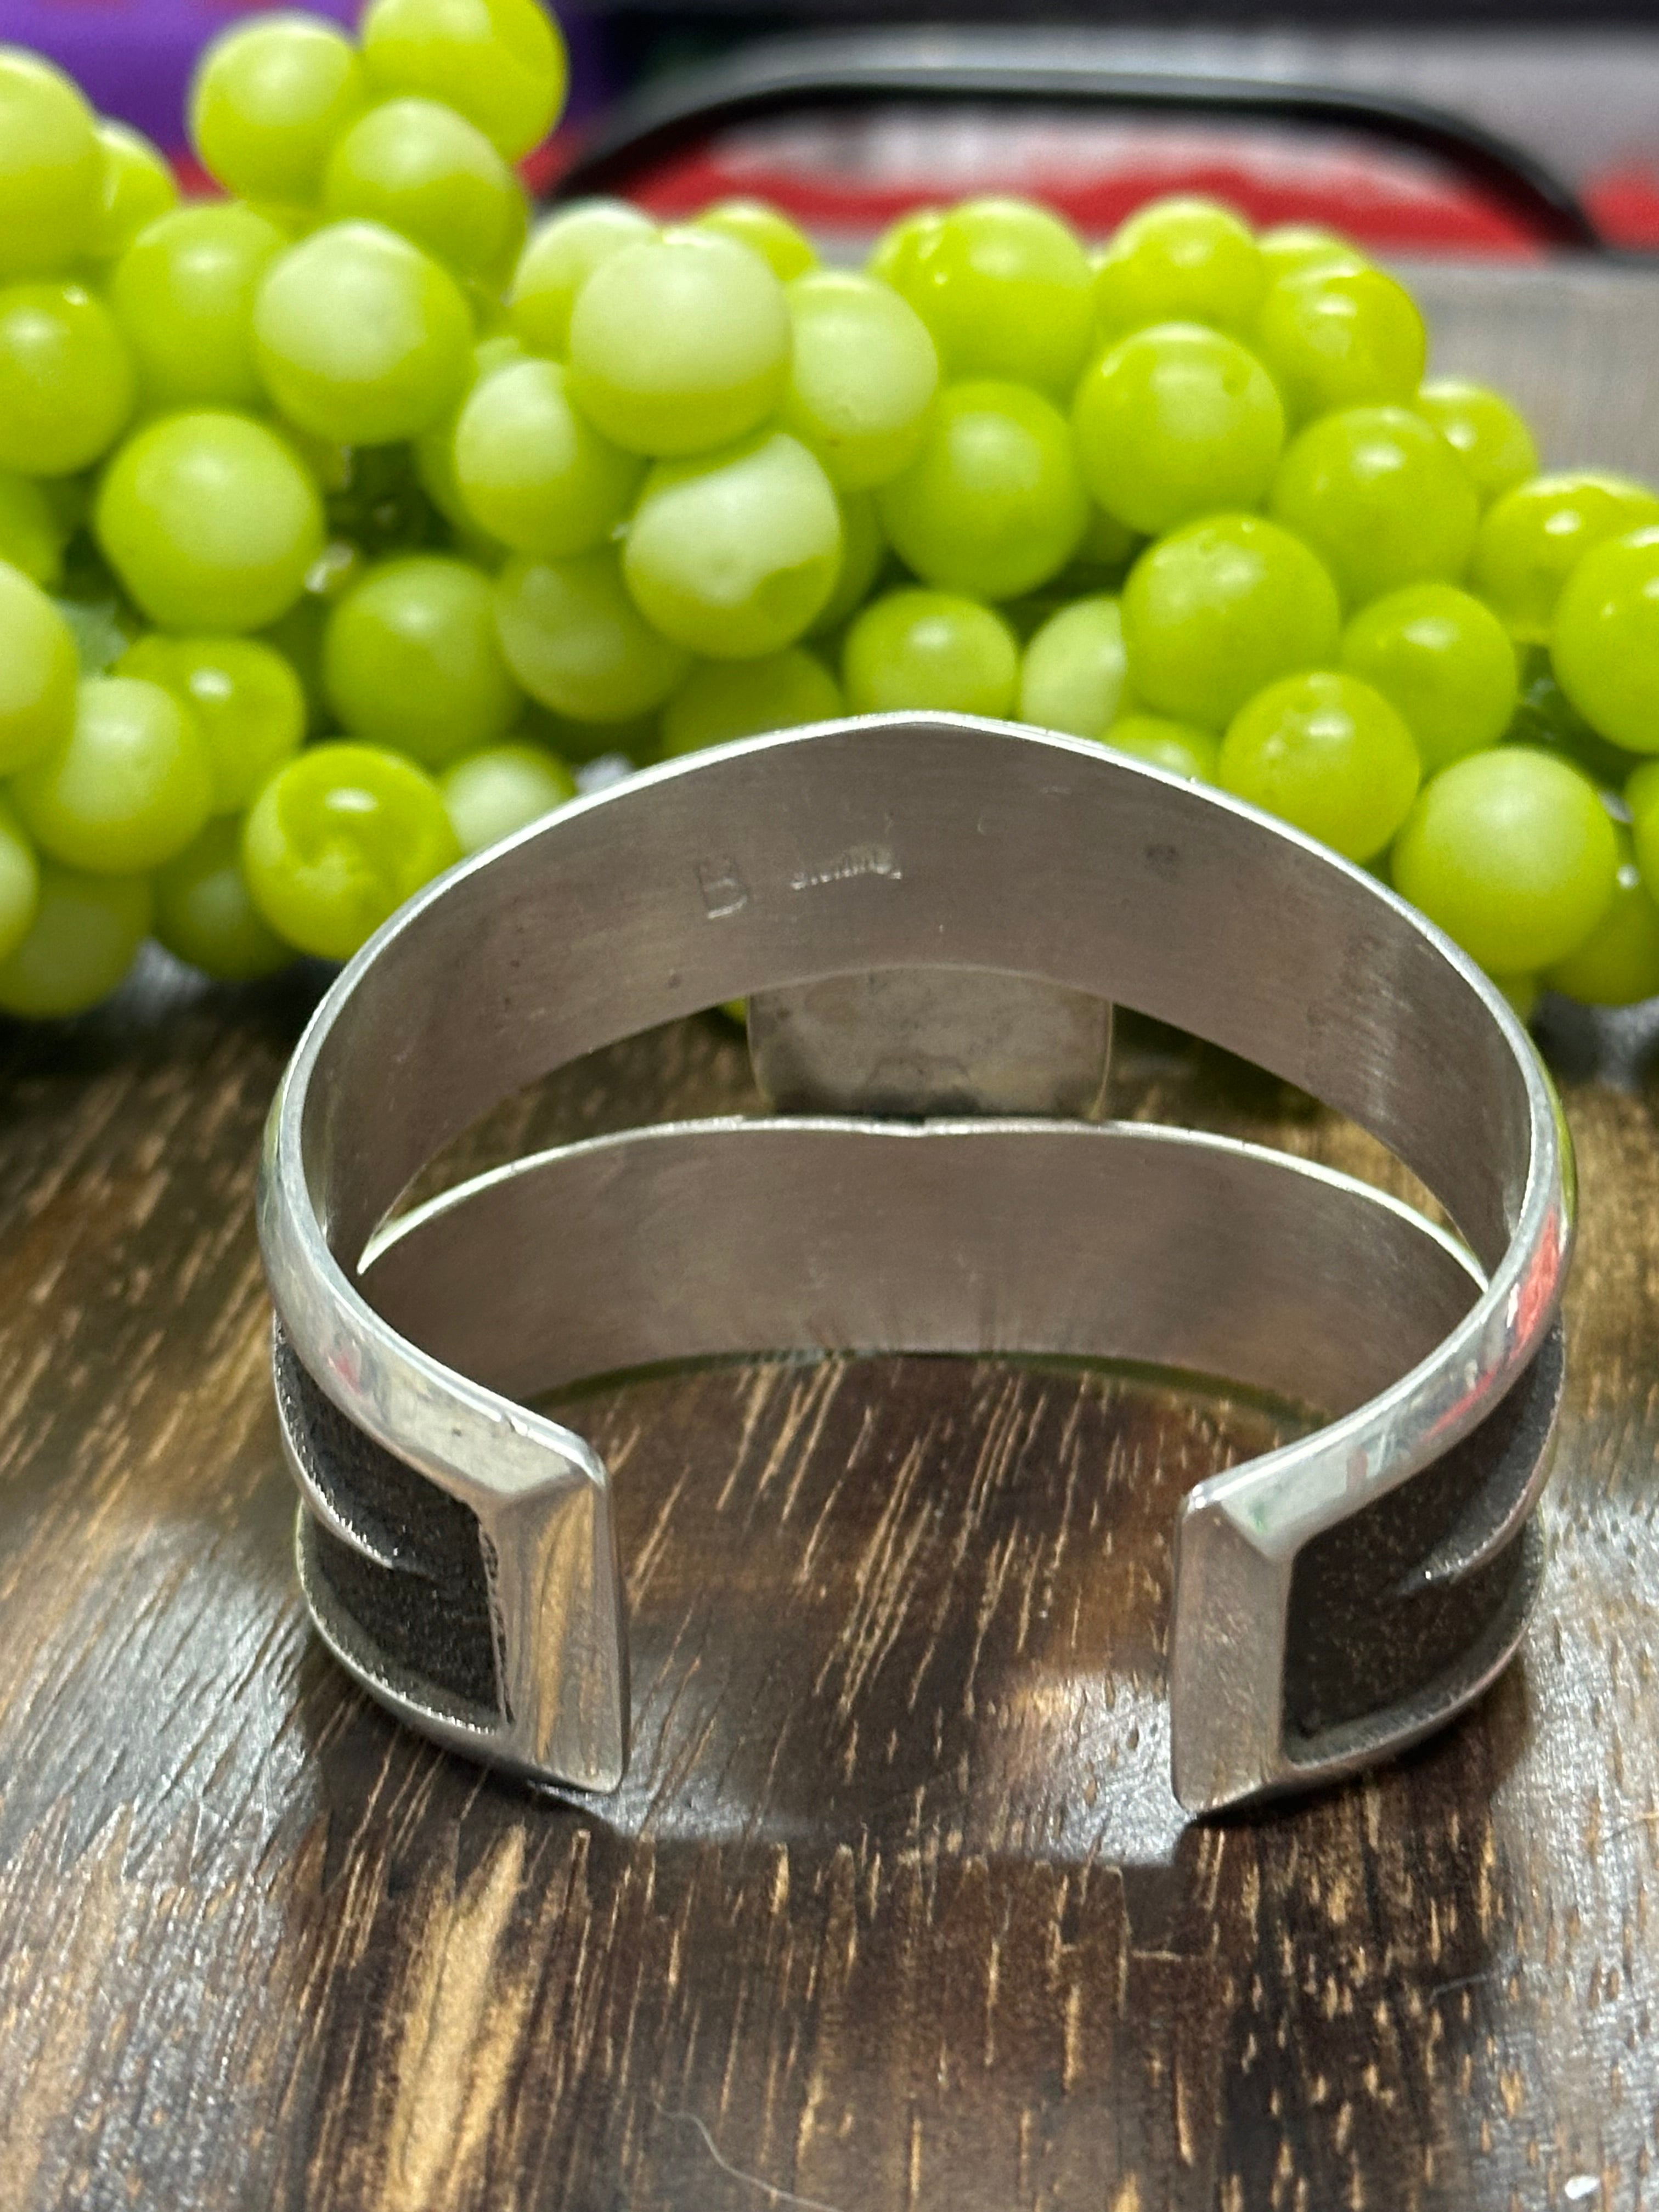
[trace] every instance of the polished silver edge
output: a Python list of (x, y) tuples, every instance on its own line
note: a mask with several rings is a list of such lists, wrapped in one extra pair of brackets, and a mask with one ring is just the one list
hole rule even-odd
[(1420, 1745), (1483, 1698), (1514, 1659), (1541, 1592), (1549, 1553), (1547, 1534), (1535, 1516), (1517, 1533), (1522, 1554), (1502, 1607), (1455, 1663), (1412, 1698), (1324, 1733), (1308, 1742), (1284, 1747), (1271, 1772), (1230, 1785), (1176, 1766), (1176, 1796), (1187, 1811), (1203, 1817), (1340, 1783)]
[[(1481, 1423), (1536, 1352), (1554, 1316), (1574, 1233), (1575, 1190), (1571, 1148), (1553, 1086), (1510, 1006), (1450, 940), (1375, 878), (1245, 803), (1114, 754), (1139, 777), (1239, 816), (1349, 878), (1401, 917), (1463, 981), (1496, 1026), (1518, 1068), (1528, 1102), (1528, 1150), (1525, 1182), (1507, 1250), (1471, 1312), (1431, 1357), (1368, 1404), (1298, 1444), (1212, 1479), (1192, 1493), (1181, 1515), (1170, 1685), (1173, 1729), (1189, 1743), (1204, 1732), (1201, 1614), (1218, 1603), (1247, 1639), (1234, 1660), (1241, 1680), (1282, 1679), (1284, 1599), (1294, 1554), (1312, 1537), (1407, 1480)], [(380, 1321), (334, 1257), (312, 1204), (301, 1139), (306, 1089), (325, 1041), (374, 959), (456, 887), (509, 851), (557, 833), (559, 822), (611, 805), (638, 803), (641, 791), (699, 774), (714, 759), (811, 744), (850, 727), (833, 723), (758, 738), (649, 769), (611, 790), (574, 801), (556, 817), (459, 866), (418, 894), (349, 963), (311, 1018), (272, 1104), (260, 1177), (259, 1230), (273, 1296), (301, 1363), (349, 1420), (474, 1508), (492, 1542), (492, 1520), (556, 1516), (561, 1503), (579, 1492), (589, 1528), (583, 1588), (572, 1593), (574, 1641), (614, 1682), (625, 1681), (626, 1652), (605, 1468), (576, 1433), (497, 1397), (422, 1355)], [(558, 1719), (531, 1697), (516, 1722), (524, 1744), (582, 1784), (611, 1758), (596, 1753), (592, 1721), (567, 1680)], [(862, 720), (862, 729), (975, 731), (1085, 759), (1103, 750), (1087, 742), (966, 717), (895, 715)], [(1251, 1765), (1254, 1790), (1296, 1778), (1288, 1772), (1274, 1698), (1273, 1722), (1258, 1702), (1253, 1741), (1236, 1741), (1225, 1764)], [(627, 1715), (613, 1700), (599, 1735), (626, 1744)], [(1190, 1768), (1183, 1803), (1221, 1802)]]
[(1407, 1597), (1419, 1590), (1460, 1581), (1482, 1559), (1504, 1548), (1534, 1513), (1553, 1472), (1559, 1440), (1559, 1419), (1565, 1392), (1565, 1353), (1564, 1328), (1559, 1313), (1548, 1337), (1504, 1402), (1508, 1407), (1524, 1389), (1529, 1401), (1526, 1410), (1531, 1428), (1513, 1440), (1510, 1449), (1517, 1465), (1526, 1469), (1523, 1480), (1513, 1486), (1507, 1508), (1479, 1533), (1478, 1540), (1461, 1547), (1448, 1542), (1397, 1585), (1395, 1595)]
[[(357, 1325), (358, 1293), (337, 1301), (326, 1274), (307, 1267), (292, 1212), (270, 1204), (270, 1154), (287, 1079), (269, 1121), (259, 1205), (261, 1240), (275, 1305), (298, 1360), (345, 1417), (414, 1469), (466, 1503), (477, 1518), (491, 1601), (503, 1726), (472, 1754), (526, 1775), (580, 1777), (595, 1789), (616, 1787), (627, 1765), (629, 1674), (621, 1577), (608, 1474), (594, 1449), (575, 1432), (456, 1375), (380, 1324), (366, 1330)], [(568, 1634), (556, 1650), (539, 1631), (554, 1574)]]
[[(1531, 1549), (1502, 1610), (1452, 1666), (1411, 1696), (1310, 1738), (1288, 1739), (1283, 1726), (1283, 1651), (1296, 1555), (1263, 1553), (1249, 1541), (1225, 1511), (1201, 1504), (1180, 1518), (1176, 1534), (1176, 1584), (1198, 1601), (1176, 1615), (1170, 1642), (1170, 1680), (1178, 1673), (1188, 1693), (1179, 1703), (1171, 1696), (1171, 1760), (1174, 1792), (1185, 1808), (1201, 1814), (1342, 1778), (1421, 1740), (1484, 1692), (1520, 1642), (1542, 1575), (1543, 1551)], [(1400, 1598), (1466, 1575), (1519, 1540), (1529, 1542), (1537, 1534), (1535, 1509), (1555, 1463), (1564, 1375), (1559, 1319), (1541, 1351), (1511, 1387), (1528, 1393), (1541, 1433), (1527, 1437), (1516, 1455), (1526, 1470), (1505, 1510), (1458, 1565), (1455, 1577), (1437, 1571), (1435, 1563), (1392, 1593)], [(1218, 1627), (1227, 1635), (1237, 1641), (1227, 1669), (1218, 1673), (1213, 1658)]]

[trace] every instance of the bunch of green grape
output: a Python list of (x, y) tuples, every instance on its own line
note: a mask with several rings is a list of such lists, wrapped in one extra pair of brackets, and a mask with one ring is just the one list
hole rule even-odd
[(831, 269), (776, 210), (739, 201), (666, 228), (620, 201), (575, 204), (531, 228), (515, 164), (559, 114), (563, 47), (536, 0), (370, 0), (356, 38), (303, 15), (244, 17), (206, 52), (192, 96), (195, 145), (228, 198), (182, 206), (160, 157), (32, 56), (0, 49), (0, 1010), (71, 1013), (116, 986), (147, 935), (217, 977), (252, 978), (301, 953), (343, 958), (424, 881), (568, 799), (575, 764), (617, 755), (637, 763), (842, 714), (927, 708), (1010, 718), (1103, 743), (1249, 799), (1389, 878), (1526, 1005), (1541, 983), (1604, 1004), (1659, 994), (1659, 496), (1606, 473), (1541, 475), (1526, 423), (1497, 393), (1425, 376), (1425, 325), (1405, 289), (1328, 232), (1251, 230), (1221, 206), (1183, 198), (1146, 207), (1094, 255), (1054, 214), (1007, 198), (910, 215), (879, 240), (865, 270)]

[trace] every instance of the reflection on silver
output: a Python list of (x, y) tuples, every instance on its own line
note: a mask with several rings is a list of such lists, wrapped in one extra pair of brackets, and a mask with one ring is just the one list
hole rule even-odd
[[(1174, 1785), (1194, 1811), (1325, 1779), (1400, 1749), (1475, 1698), (1514, 1650), (1542, 1571), (1533, 1507), (1548, 1470), (1562, 1378), (1558, 1305), (1573, 1230), (1571, 1159), (1553, 1089), (1506, 1004), (1451, 945), (1370, 877), (1250, 809), (1091, 745), (962, 719), (906, 714), (759, 739), (670, 765), (591, 797), (453, 872), (410, 904), (343, 972), (300, 1043), (271, 1112), (260, 1193), (261, 1236), (278, 1316), (276, 1367), (284, 1443), (302, 1494), (298, 1556), (307, 1602), (330, 1647), (386, 1705), (442, 1742), (538, 1782), (614, 1788), (629, 1755), (627, 1646), (606, 1469), (581, 1437), (520, 1401), (566, 1381), (669, 1358), (775, 1348), (1056, 1352), (1127, 1358), (1226, 1376), (1328, 1407), (1327, 1427), (1197, 1486), (1180, 1514), (1169, 1676)], [(756, 1054), (787, 1111), (768, 1121), (691, 1122), (577, 1145), (516, 1163), (388, 1222), (411, 1176), (489, 1107), (551, 1067), (657, 1022), (740, 996), (759, 1000)], [(1351, 1115), (1395, 1150), (1448, 1209), (1463, 1243), (1366, 1186), (1282, 1155), (1190, 1133), (1086, 1120), (1100, 1086), (1084, 1069), (1112, 1001), (1136, 1006), (1251, 1058)], [(1006, 1048), (1066, 1011), (1071, 1042), (1032, 1076)]]

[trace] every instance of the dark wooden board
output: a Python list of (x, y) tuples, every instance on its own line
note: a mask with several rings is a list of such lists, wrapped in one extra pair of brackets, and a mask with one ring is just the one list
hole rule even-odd
[[(1650, 2207), (1659, 2111), (1652, 1896), (1659, 1879), (1659, 1538), (1653, 1522), (1659, 1418), (1659, 1019), (1552, 1017), (1547, 1036), (1579, 1149), (1585, 1213), (1570, 1301), (1571, 1383), (1546, 1595), (1519, 1662), (1475, 1715), (1395, 1769), (1301, 1805), (1187, 1825), (1168, 1796), (1161, 1683), (1172, 1513), (1187, 1484), (1279, 1433), (1275, 1409), (1105, 1373), (992, 1362), (758, 1363), (630, 1382), (584, 1395), (580, 1418), (615, 1471), (635, 1643), (635, 1767), (616, 1802), (580, 1808), (531, 1799), (403, 1735), (345, 1682), (307, 1632), (290, 1571), (292, 1496), (276, 1446), (251, 1196), (263, 1112), (317, 982), (304, 973), (246, 994), (204, 990), (158, 963), (100, 1015), (0, 1044), (0, 2207), (356, 2208), (988, 2212), (1075, 2205), (1110, 2212)], [(1492, 370), (1512, 348), (1559, 456), (1655, 463), (1635, 345), (1659, 320), (1652, 286), (1579, 294), (1545, 270), (1448, 292), (1445, 354)], [(1351, 1166), (1377, 1166), (1367, 1140), (1237, 1061), (1143, 1028), (1125, 1044), (1118, 1109), (1237, 1129)], [(742, 1046), (711, 1016), (571, 1070), (493, 1132), (592, 1129), (743, 1097)]]

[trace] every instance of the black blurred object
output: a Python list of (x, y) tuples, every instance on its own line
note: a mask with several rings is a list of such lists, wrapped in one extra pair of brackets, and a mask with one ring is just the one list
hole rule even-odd
[(1076, 34), (1043, 31), (989, 32), (960, 28), (924, 33), (915, 29), (774, 39), (647, 82), (606, 119), (560, 180), (560, 197), (626, 191), (658, 165), (736, 126), (798, 115), (819, 115), (899, 104), (911, 107), (981, 104), (1264, 124), (1359, 134), (1432, 159), (1493, 203), (1541, 246), (1595, 250), (1601, 241), (1572, 191), (1531, 154), (1444, 108), (1384, 90), (1259, 76), (1215, 76), (1196, 70), (1129, 71), (1116, 66)]
[[(1153, 13), (1133, 0), (1045, 0), (1040, 21), (1045, 24), (1169, 33), (1191, 27), (1231, 30), (1315, 27), (1340, 31), (1419, 25), (1434, 28), (1502, 31), (1531, 25), (1558, 33), (1602, 27), (1653, 27), (1653, 0), (1578, 0), (1568, 15), (1560, 0), (1180, 0)], [(667, 36), (684, 52), (699, 45), (709, 49), (738, 35), (757, 37), (804, 28), (890, 27), (897, 22), (1008, 24), (1008, 0), (705, 0), (690, 8), (672, 0), (583, 0), (583, 14), (608, 25), (614, 51), (646, 56)]]

